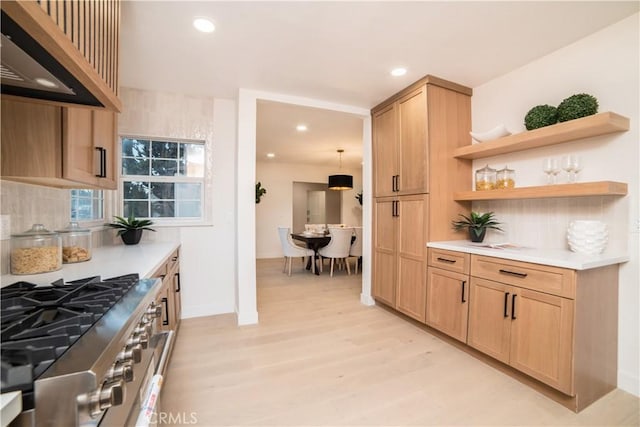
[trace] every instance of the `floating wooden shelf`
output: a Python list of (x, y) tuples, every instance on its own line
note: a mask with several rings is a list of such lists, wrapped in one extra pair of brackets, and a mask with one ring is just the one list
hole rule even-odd
[(625, 117), (612, 112), (605, 112), (594, 115), (508, 136), (485, 142), (458, 148), (454, 152), (454, 157), (462, 159), (477, 159), (535, 148), (563, 143), (579, 139), (612, 133), (625, 131), (629, 130), (629, 119)]
[(541, 186), (523, 187), (519, 188), (481, 191), (466, 191), (454, 193), (454, 200), (462, 201), (498, 200), (521, 199), (555, 198), (566, 197), (607, 196), (625, 196), (627, 193), (627, 183), (608, 181), (599, 181), (597, 182), (591, 182), (568, 184), (560, 184)]

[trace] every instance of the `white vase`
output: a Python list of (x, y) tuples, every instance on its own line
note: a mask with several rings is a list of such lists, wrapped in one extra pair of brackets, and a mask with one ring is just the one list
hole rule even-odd
[(594, 255), (602, 253), (606, 246), (608, 239), (608, 234), (607, 225), (601, 221), (589, 220), (575, 220), (570, 222), (567, 232), (567, 239), (570, 250), (577, 253), (581, 253), (590, 255)]

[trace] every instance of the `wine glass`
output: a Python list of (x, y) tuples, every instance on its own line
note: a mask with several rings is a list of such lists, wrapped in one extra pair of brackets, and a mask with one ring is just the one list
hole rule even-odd
[(576, 175), (582, 168), (582, 164), (579, 157), (575, 155), (567, 155), (562, 158), (562, 169), (567, 172), (567, 183), (574, 183), (576, 179)]
[(560, 171), (557, 159), (555, 158), (546, 158), (543, 162), (543, 170), (547, 175), (547, 184), (556, 184), (556, 176)]
[(578, 156), (573, 156), (573, 163), (572, 161), (573, 167), (573, 182), (577, 182), (577, 175), (583, 168), (583, 164), (581, 158)]

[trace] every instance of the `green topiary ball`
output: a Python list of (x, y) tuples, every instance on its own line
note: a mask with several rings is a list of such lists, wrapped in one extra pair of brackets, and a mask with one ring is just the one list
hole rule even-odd
[(532, 108), (525, 116), (524, 123), (527, 130), (531, 130), (555, 124), (558, 120), (558, 112), (556, 108), (550, 105), (539, 105)]
[(567, 121), (596, 114), (598, 110), (598, 103), (596, 98), (588, 94), (575, 94), (563, 100), (558, 107), (558, 118), (560, 122)]

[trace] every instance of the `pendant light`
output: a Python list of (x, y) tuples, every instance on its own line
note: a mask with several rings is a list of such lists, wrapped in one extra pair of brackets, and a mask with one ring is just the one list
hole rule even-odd
[[(353, 188), (353, 177), (350, 175), (336, 174), (338, 175), (330, 175), (328, 178), (328, 188), (331, 190), (349, 190)], [(338, 149), (337, 151), (339, 154), (339, 169), (341, 169), (342, 163), (342, 153), (345, 151), (342, 149)]]

